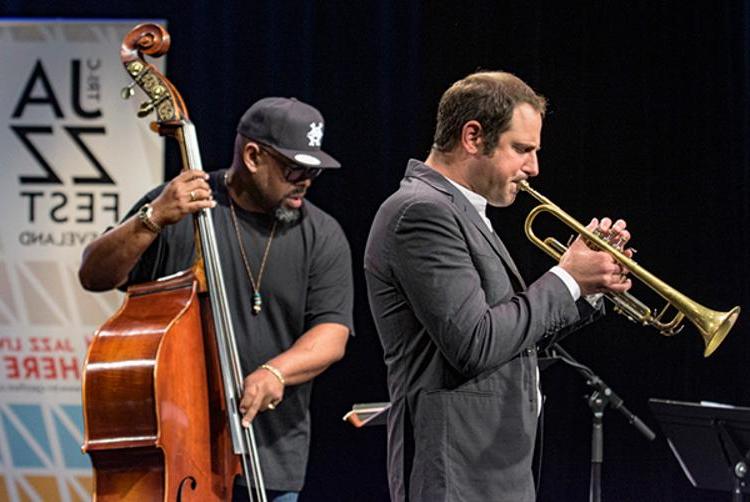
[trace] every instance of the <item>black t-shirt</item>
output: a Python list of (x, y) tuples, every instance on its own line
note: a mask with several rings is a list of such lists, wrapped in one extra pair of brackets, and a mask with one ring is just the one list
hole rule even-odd
[[(246, 376), (268, 360), (287, 349), (306, 331), (317, 324), (330, 322), (346, 325), (352, 333), (353, 286), (350, 248), (341, 228), (334, 219), (308, 201), (303, 206), (301, 219), (291, 224), (278, 223), (268, 254), (260, 285), (260, 291), (263, 301), (261, 314), (252, 314), (252, 287), (245, 268), (230, 214), (228, 194), (223, 179), (225, 170), (211, 173), (210, 182), (217, 205), (212, 211), (218, 248), (234, 329), (243, 370)], [(253, 423), (266, 487), (273, 490), (298, 491), (303, 487), (308, 454), (310, 434), (309, 404), (312, 382), (287, 387), (282, 401), (275, 411), (260, 413)], [(175, 224), (166, 227), (144, 254), (130, 275), (128, 284), (146, 282), (190, 268), (194, 260), (193, 220), (188, 217)], [(272, 216), (243, 210), (234, 205), (245, 251), (254, 280), (258, 285), (258, 272), (273, 223)], [(154, 200), (163, 189), (163, 185), (148, 193), (131, 209), (126, 219), (147, 202)]]

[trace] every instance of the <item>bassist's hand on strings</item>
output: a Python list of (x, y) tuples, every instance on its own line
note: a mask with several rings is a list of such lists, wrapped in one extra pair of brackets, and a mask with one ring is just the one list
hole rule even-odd
[(213, 198), (212, 192), (207, 181), (209, 176), (207, 173), (200, 171), (188, 170), (182, 172), (168, 183), (157, 198), (153, 201), (152, 206), (154, 211), (153, 218), (161, 227), (178, 222), (185, 216), (205, 208), (215, 207), (216, 203)]
[(281, 380), (273, 371), (260, 367), (244, 379), (243, 395), (240, 404), (240, 411), (243, 415), (242, 422), (243, 427), (248, 427), (252, 421), (259, 412), (273, 410), (282, 401), (284, 390), (284, 385)]

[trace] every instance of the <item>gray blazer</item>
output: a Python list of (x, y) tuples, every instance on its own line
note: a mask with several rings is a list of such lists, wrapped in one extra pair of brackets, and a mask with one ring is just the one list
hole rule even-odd
[(388, 470), (392, 501), (531, 501), (535, 499), (531, 467), (538, 412), (536, 344), (591, 320), (598, 313), (584, 301), (574, 302), (564, 283), (550, 271), (527, 287), (500, 239), (492, 233), (466, 198), (440, 174), (419, 161), (411, 160), (399, 190), (382, 204), (373, 222), (365, 254), (365, 272), (371, 309), (384, 350), (391, 404), (388, 420)]

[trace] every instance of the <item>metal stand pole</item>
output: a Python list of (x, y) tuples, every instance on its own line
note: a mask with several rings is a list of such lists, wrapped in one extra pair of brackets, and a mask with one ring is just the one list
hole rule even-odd
[(610, 387), (589, 368), (577, 361), (558, 344), (553, 344), (550, 349), (564, 362), (578, 371), (586, 380), (587, 385), (594, 389), (588, 399), (588, 404), (593, 414), (591, 450), (591, 472), (589, 496), (589, 502), (601, 502), (601, 480), (603, 460), (603, 418), (605, 409), (609, 406), (619, 411), (627, 418), (628, 422), (632, 425), (650, 441), (655, 439), (655, 433), (636, 416), (624, 406), (624, 402)]
[(593, 414), (592, 427), (591, 450), (590, 484), (589, 493), (589, 502), (601, 502), (601, 478), (603, 459), (603, 419), (604, 411), (609, 401), (601, 398), (599, 391), (593, 391), (587, 402)]

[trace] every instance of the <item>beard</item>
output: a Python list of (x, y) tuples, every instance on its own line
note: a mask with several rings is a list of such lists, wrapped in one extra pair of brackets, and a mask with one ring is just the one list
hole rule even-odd
[(301, 213), (300, 209), (286, 207), (283, 204), (276, 207), (274, 211), (274, 216), (277, 221), (283, 224), (291, 224), (300, 219)]

